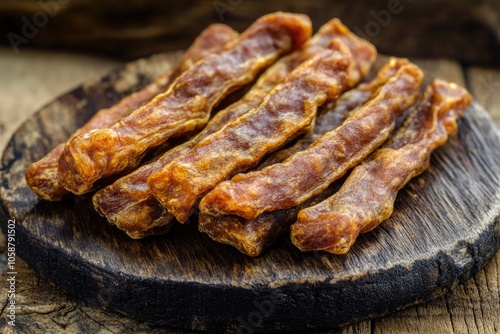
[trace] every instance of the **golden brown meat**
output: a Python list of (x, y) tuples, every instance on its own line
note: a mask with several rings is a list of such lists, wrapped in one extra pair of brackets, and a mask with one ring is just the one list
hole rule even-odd
[(63, 186), (60, 180), (58, 172), (58, 162), (66, 143), (76, 136), (100, 128), (106, 128), (112, 125), (121, 118), (126, 116), (134, 110), (150, 100), (155, 96), (167, 90), (172, 81), (185, 71), (192, 67), (194, 63), (211, 53), (221, 50), (228, 41), (237, 37), (238, 33), (226, 25), (220, 24), (214, 24), (207, 27), (195, 40), (183, 56), (179, 63), (168, 71), (161, 73), (154, 82), (124, 98), (111, 107), (100, 110), (84, 125), (73, 134), (66, 142), (59, 145), (40, 160), (30, 165), (26, 175), (26, 180), (28, 184), (39, 197), (45, 200), (54, 201), (61, 200), (63, 196), (69, 193)]
[(345, 119), (354, 111), (366, 102), (377, 92), (378, 88), (385, 84), (390, 78), (394, 76), (400, 67), (410, 62), (406, 59), (391, 57), (387, 63), (379, 70), (374, 78), (368, 82), (363, 83), (341, 95), (336, 101), (329, 103), (319, 110), (314, 128), (298, 140), (295, 144), (290, 147), (278, 150), (257, 167), (258, 170), (270, 165), (281, 162), (296, 153), (302, 151), (311, 145), (317, 139), (326, 133), (340, 126)]
[(327, 188), (334, 181), (342, 176), (351, 168), (357, 165), (368, 155), (385, 141), (394, 127), (397, 116), (415, 102), (423, 77), (421, 70), (413, 64), (402, 66), (395, 76), (384, 86), (380, 89), (376, 97), (357, 110), (339, 127), (325, 134), (305, 150), (295, 154), (283, 162), (269, 166), (261, 170), (235, 176), (232, 180), (222, 182), (203, 198), (200, 203), (200, 210), (204, 213), (215, 215), (224, 214), (234, 214), (251, 220), (264, 212), (285, 209), (298, 205)]
[(244, 254), (252, 257), (256, 257), (271, 247), (286, 234), (289, 230), (290, 225), (296, 221), (298, 212), (302, 209), (316, 204), (327, 198), (337, 191), (342, 183), (340, 182), (335, 182), (329, 187), (325, 191), (300, 205), (287, 209), (264, 213), (255, 219), (249, 220), (233, 215), (216, 216), (200, 213), (198, 223), (199, 231), (205, 233), (215, 241), (233, 246)]
[(149, 235), (164, 233), (168, 231), (175, 219), (152, 195), (146, 184), (147, 178), (154, 172), (158, 171), (173, 159), (192, 148), (200, 141), (209, 135), (217, 131), (227, 123), (259, 105), (262, 100), (268, 93), (275, 86), (298, 65), (327, 47), (333, 38), (343, 37), (344, 40), (353, 39), (349, 44), (356, 47), (351, 50), (355, 62), (363, 64), (357, 66), (363, 77), (368, 71), (376, 56), (376, 52), (371, 44), (347, 32), (338, 20), (331, 20), (321, 27), (317, 33), (300, 49), (287, 56), (281, 58), (261, 75), (257, 82), (243, 98), (223, 110), (219, 111), (199, 134), (191, 140), (170, 150), (154, 162), (143, 166), (96, 193), (93, 198), (94, 206), (101, 215), (107, 218), (109, 222), (126, 232), (131, 238), (142, 238)]
[[(234, 246), (243, 253), (250, 256), (257, 256), (275, 243), (288, 232), (290, 225), (296, 221), (298, 212), (302, 209), (313, 205), (322, 201), (339, 189), (343, 179), (337, 181), (318, 195), (300, 205), (288, 209), (269, 212), (262, 214), (255, 219), (249, 220), (233, 215), (224, 215), (214, 216), (200, 213), (198, 226), (200, 231), (208, 234), (213, 240)], [(339, 126), (349, 114), (376, 94), (377, 90), (387, 82), (403, 65), (408, 64), (408, 60), (404, 59), (391, 58), (378, 72), (374, 79), (342, 94), (340, 98), (327, 106), (317, 118), (316, 123), (322, 125), (320, 129), (316, 127), (302, 139), (290, 148), (279, 150), (258, 166), (259, 170), (270, 164), (281, 162), (291, 155), (304, 149), (310, 144), (309, 137), (320, 135)]]
[(81, 194), (91, 191), (95, 182), (101, 179), (130, 169), (137, 166), (141, 159), (148, 150), (161, 144), (171, 137), (185, 134), (203, 127), (207, 122), (213, 107), (232, 91), (250, 82), (263, 69), (271, 64), (283, 54), (300, 47), (311, 35), (311, 23), (308, 17), (303, 15), (282, 13), (273, 13), (259, 19), (237, 38), (226, 45), (222, 51), (208, 56), (195, 64), (192, 69), (182, 74), (170, 87), (166, 92), (157, 96), (150, 102), (117, 122), (110, 128), (97, 130), (75, 137), (65, 148), (59, 162), (59, 173), (65, 188), (76, 194)]
[(434, 81), (427, 88), (419, 105), (402, 127), (389, 142), (369, 157), (365, 162), (354, 169), (339, 191), (329, 198), (316, 205), (299, 211), (297, 222), (291, 226), (291, 240), (302, 251), (322, 250), (337, 254), (343, 254), (348, 251), (360, 233), (364, 233), (373, 229), (392, 214), (395, 199), (398, 192), (409, 180), (423, 172), (428, 166), (431, 153), (437, 148), (445, 144), (449, 136), (457, 130), (456, 120), (470, 103), (472, 99), (465, 89), (454, 84), (450, 84), (440, 81)]
[(375, 60), (377, 52), (375, 47), (367, 41), (354, 34), (338, 19), (334, 18), (321, 28), (336, 32), (337, 36), (350, 50), (355, 62), (354, 61), (355, 70), (350, 78), (349, 86), (353, 87), (359, 83), (369, 72), (373, 63)]
[(324, 50), (302, 64), (293, 71), (265, 97), (260, 106), (224, 126), (221, 130), (204, 139), (187, 153), (175, 159), (161, 170), (151, 175), (148, 180), (148, 184), (153, 194), (179, 222), (183, 223), (192, 214), (199, 199), (219, 183), (238, 172), (256, 165), (264, 155), (278, 148), (292, 138), (310, 128), (315, 118), (317, 109), (324, 102), (335, 98), (348, 88), (353, 67), (350, 52), (344, 44), (335, 38), (331, 43), (340, 51)]

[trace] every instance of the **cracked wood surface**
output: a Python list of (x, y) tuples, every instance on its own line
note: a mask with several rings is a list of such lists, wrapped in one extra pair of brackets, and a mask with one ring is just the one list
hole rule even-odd
[[(6, 240), (2, 233), (0, 237), (0, 311), (0, 333), (43, 333), (185, 333), (161, 327), (157, 327), (142, 323), (123, 315), (89, 306), (68, 296), (39, 276), (20, 259), (16, 258), (16, 328), (8, 326), (5, 311), (7, 296)], [(415, 306), (391, 315), (324, 333), (430, 333), (500, 333), (500, 251), (493, 260), (475, 276), (444, 296), (427, 303)], [(105, 59), (71, 54), (35, 51), (23, 51), (15, 56), (10, 49), (0, 49), (0, 89), (4, 97), (0, 102), (0, 147), (4, 147), (10, 135), (31, 113), (63, 92), (93, 75), (100, 75), (115, 66), (116, 62)], [(500, 125), (500, 98), (496, 93), (500, 84), (500, 71), (486, 68), (461, 68), (456, 62), (448, 61), (425, 60), (417, 63), (426, 70), (441, 78), (462, 84), (466, 83), (477, 102), (485, 107), (491, 114), (496, 123)], [(30, 72), (26, 70), (29, 63)]]

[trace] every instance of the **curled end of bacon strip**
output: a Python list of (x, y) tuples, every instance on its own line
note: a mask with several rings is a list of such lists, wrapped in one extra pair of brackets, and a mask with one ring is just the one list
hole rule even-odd
[[(273, 245), (279, 237), (286, 233), (289, 225), (285, 224), (278, 225), (269, 223), (269, 215), (265, 214), (254, 220), (248, 221), (240, 217), (234, 216), (229, 216), (217, 217), (200, 213), (198, 227), (200, 232), (205, 233), (218, 242), (226, 244), (234, 247), (244, 254), (252, 257), (256, 257)], [(294, 212), (288, 212), (282, 211), (275, 215), (282, 221), (287, 221), (294, 216)]]
[(59, 181), (58, 164), (58, 160), (64, 149), (64, 144), (60, 144), (55, 149), (50, 152), (42, 159), (31, 164), (27, 170), (25, 178), (27, 183), (37, 196), (44, 200), (53, 201), (60, 201), (68, 192)]
[[(134, 182), (125, 185), (121, 187), (111, 185), (98, 192), (91, 198), (95, 209), (100, 215), (107, 218), (108, 222), (123, 231), (133, 239), (143, 238), (149, 236), (167, 233), (171, 229), (175, 222), (174, 217), (167, 212), (165, 208), (158, 203), (152, 196), (142, 196), (141, 185), (138, 181)], [(130, 199), (124, 202), (124, 198)]]
[(76, 137), (77, 140), (72, 140), (67, 143), (59, 160), (59, 174), (61, 181), (65, 188), (78, 195), (82, 195), (91, 191), (95, 182), (105, 175), (103, 170), (100, 166), (112, 164), (117, 165), (123, 165), (123, 171), (133, 158), (137, 164), (142, 156), (130, 157), (130, 159), (123, 159), (121, 164), (119, 159), (113, 159), (113, 155), (107, 153), (122, 145), (120, 138), (116, 132), (110, 129), (94, 130)]
[[(328, 211), (309, 213), (303, 210), (298, 215), (297, 220), (291, 227), (291, 239), (293, 244), (302, 251), (312, 251), (319, 250), (329, 252), (335, 254), (346, 254), (355, 241), (360, 232), (357, 221), (350, 216), (349, 213), (345, 214), (341, 211), (333, 212)], [(387, 211), (392, 212), (392, 207)], [(354, 205), (351, 202), (349, 206)]]

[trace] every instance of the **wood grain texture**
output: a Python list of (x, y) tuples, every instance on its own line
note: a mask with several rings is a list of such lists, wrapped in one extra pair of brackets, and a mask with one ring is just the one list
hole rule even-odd
[[(94, 226), (98, 224), (95, 224), (91, 223), (90, 226), (78, 226), (78, 224), (75, 220), (72, 224), (70, 221), (70, 229), (67, 225), (63, 230), (68, 231), (72, 230), (73, 231), (73, 235), (81, 238), (86, 236), (89, 237), (89, 235), (93, 238), (98, 238), (98, 239), (104, 234), (100, 233), (91, 233), (93, 232), (97, 232), (101, 231), (99, 226)], [(377, 321), (373, 321), (371, 326), (369, 322), (362, 323), (362, 324), (354, 327), (346, 328), (345, 331), (358, 332), (366, 332), (366, 330), (373, 330), (377, 331), (378, 327), (381, 331), (383, 329), (381, 328), (386, 328), (386, 324), (382, 322), (379, 328), (378, 326), (377, 328)], [(70, 201), (64, 203), (67, 204), (71, 205), (75, 207), (81, 207), (85, 208), (86, 206), (85, 201)], [(214, 245), (216, 251), (219, 252), (225, 252), (226, 254), (232, 252), (233, 250), (224, 246)], [(284, 250), (278, 251), (282, 248), (279, 248), (272, 251), (276, 254), (274, 256), (281, 254), (281, 255), (286, 254), (288, 254), (286, 250), (287, 246), (286, 242), (283, 244), (279, 246), (284, 248)], [(57, 224), (56, 225), (51, 227), (51, 231), (55, 232), (58, 229), (64, 227), (65, 223), (56, 219)], [(108, 312), (104, 317), (108, 323), (108, 324), (113, 330), (114, 331), (118, 331), (118, 327), (112, 327), (111, 322), (112, 324), (112, 320), (107, 318), (107, 316), (114, 316), (113, 313)], [(201, 248), (196, 245), (195, 245), (194, 249), (190, 250), (196, 254), (203, 254), (203, 252), (208, 250), (203, 250), (203, 245)], [(99, 255), (98, 249), (93, 249), (93, 252), (97, 252), (94, 254), (88, 254), (89, 258), (97, 259), (99, 262), (99, 257), (103, 255)], [(304, 260), (304, 259), (301, 254), (294, 254), (292, 249), (292, 253), (290, 255), (294, 261), (297, 260)], [(133, 251), (134, 246), (129, 242), (124, 242), (121, 246), (132, 251)], [(328, 256), (326, 260), (322, 257), (322, 261), (327, 261), (324, 263), (329, 263), (329, 265), (334, 265), (329, 262), (332, 261), (333, 263), (333, 260), (328, 259)], [(64, 259), (57, 259), (55, 264), (59, 263), (60, 265), (64, 264)], [(104, 233), (106, 233), (106, 230), (112, 234), (116, 233), (113, 229), (109, 230), (109, 229), (105, 227), (104, 229), (105, 229)], [(211, 268), (203, 268), (203, 269), (199, 271), (199, 273), (206, 272), (210, 272), (209, 269)], [(155, 239), (157, 238), (153, 238), (153, 244), (157, 244), (158, 242), (162, 243), (159, 241)], [(241, 270), (242, 266), (236, 265), (236, 268), (230, 268), (234, 270), (240, 268)], [(455, 310), (455, 313), (459, 313), (462, 311), (456, 311), (461, 309), (457, 306)], [(186, 232), (180, 231), (175, 232), (181, 235)], [(64, 321), (70, 321), (67, 319), (71, 317), (65, 317), (63, 316)], [(248, 263), (246, 263), (246, 266), (243, 266), (245, 269), (250, 267)], [(348, 266), (350, 261), (347, 261), (343, 264)], [(119, 242), (123, 240), (119, 237), (118, 236), (117, 242)], [(388, 319), (389, 323), (394, 318), (386, 318), (384, 319)], [(104, 240), (97, 240), (96, 243), (99, 243), (98, 244)], [(369, 238), (367, 242), (369, 242), (374, 241)], [(410, 328), (416, 329), (419, 326), (415, 327), (407, 327)], [(242, 264), (238, 260), (236, 264)], [(217, 250), (218, 247), (222, 247), (222, 251), (221, 249)], [(84, 231), (84, 234), (80, 233), (80, 234), (77, 232), (81, 232)], [(316, 273), (314, 269), (311, 273)], [(460, 321), (456, 320), (456, 323), (460, 323)], [(114, 245), (113, 247), (118, 247), (118, 245)], [(306, 264), (308, 264), (308, 262), (306, 257)], [(494, 293), (496, 291), (494, 290), (490, 290)], [(459, 316), (455, 315), (456, 318), (459, 318)], [(208, 254), (204, 254), (204, 256), (208, 256)], [(404, 312), (408, 312), (403, 310), (403, 314), (404, 316)], [(122, 329), (122, 330), (126, 332), (126, 329)], [(423, 308), (419, 306), (418, 309), (419, 309)], [(47, 312), (47, 314), (51, 314), (50, 312)], [(50, 253), (51, 252), (47, 252), (44, 256), (48, 253)], [(388, 231), (384, 231), (384, 235), (386, 232)], [(208, 247), (212, 249), (212, 246)], [(69, 315), (72, 312), (68, 312)], [(408, 325), (408, 322), (404, 323)], [(488, 329), (488, 326), (484, 327)], [(27, 200), (30, 201), (29, 197)], [(86, 212), (84, 215), (87, 216)], [(80, 315), (81, 313), (76, 312)], [(412, 194), (410, 193), (410, 198)], [(98, 317), (98, 319), (103, 319)], [(465, 268), (468, 269), (472, 269), (470, 268)], [(53, 313), (52, 313), (53, 316), (55, 314)], [(35, 211), (37, 210), (39, 209), (35, 209)], [(91, 316), (95, 316), (94, 314)], [(399, 327), (395, 327), (393, 328), (397, 328)], [(397, 321), (394, 322), (398, 323)], [(141, 255), (144, 256), (144, 254)], [(46, 281), (45, 284), (47, 284)], [(487, 321), (484, 322), (487, 323)], [(488, 124), (490, 123), (485, 123)], [(172, 246), (167, 246), (170, 247)], [(405, 248), (407, 247), (402, 247)], [(214, 255), (209, 255), (212, 256)], [(486, 295), (487, 297), (487, 292)], [(380, 320), (383, 321), (385, 320)]]

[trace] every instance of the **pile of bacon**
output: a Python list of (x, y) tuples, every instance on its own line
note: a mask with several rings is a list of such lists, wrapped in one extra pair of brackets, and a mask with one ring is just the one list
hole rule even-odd
[[(406, 59), (392, 58), (368, 81), (364, 81), (376, 57), (376, 50), (370, 43), (354, 35), (336, 18), (323, 25), (311, 38), (312, 24), (307, 16), (279, 12), (263, 16), (241, 34), (222, 24), (212, 25), (205, 29), (174, 68), (158, 77), (152, 84), (125, 98), (112, 107), (98, 111), (90, 121), (42, 159), (29, 167), (25, 179), (38, 196), (46, 200), (57, 201), (69, 192), (80, 195), (98, 190), (93, 196), (93, 204), (98, 213), (133, 238), (165, 233), (176, 223), (184, 223), (192, 214), (197, 213), (199, 230), (217, 241), (231, 245), (249, 256), (257, 256), (289, 232), (294, 245), (303, 251), (322, 250), (337, 254), (346, 253), (360, 234), (371, 230), (391, 215), (397, 193), (409, 180), (427, 169), (432, 152), (457, 130), (457, 119), (471, 102), (469, 92), (455, 84), (435, 79), (421, 91), (423, 75), (420, 69)], [(161, 153), (152, 161), (140, 163), (148, 152), (165, 145), (171, 138), (192, 134), (188, 140)], [(217, 111), (217, 105), (231, 93), (252, 84), (244, 95), (226, 108)], [(108, 179), (115, 181), (105, 186)]]

